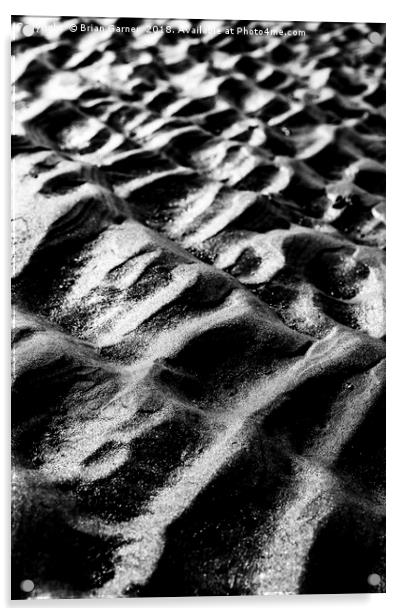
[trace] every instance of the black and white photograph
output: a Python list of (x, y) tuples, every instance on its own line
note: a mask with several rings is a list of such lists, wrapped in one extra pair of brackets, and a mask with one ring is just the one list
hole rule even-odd
[(130, 17), (13, 15), (11, 19), (11, 324), (11, 600), (161, 598), (386, 593), (385, 404), (385, 268), (386, 24), (366, 21), (273, 21), (266, 20)]

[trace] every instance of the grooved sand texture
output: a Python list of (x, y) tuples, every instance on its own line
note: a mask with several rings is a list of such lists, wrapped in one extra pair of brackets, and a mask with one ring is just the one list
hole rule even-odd
[[(281, 27), (305, 30), (306, 36), (283, 37), (165, 32), (180, 25), (176, 21), (17, 18), (25, 24), (58, 25), (28, 36), (16, 25), (14, 77), (13, 172), (13, 356), (12, 443), (13, 464), (12, 573), (14, 598), (52, 598), (360, 592), (384, 592), (384, 388), (385, 102), (384, 27), (378, 24), (294, 23)], [(215, 22), (212, 27), (276, 27), (280, 24)], [(183, 29), (211, 27), (211, 23), (180, 22)], [(142, 27), (135, 35), (115, 31), (126, 25)], [(22, 580), (33, 580), (33, 591), (22, 590)], [(369, 583), (371, 573), (380, 576), (378, 586)]]

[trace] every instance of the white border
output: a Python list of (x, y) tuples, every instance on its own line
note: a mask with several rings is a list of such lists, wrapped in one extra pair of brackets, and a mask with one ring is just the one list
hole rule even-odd
[(302, 2), (295, 0), (288, 0), (275, 3), (268, 0), (247, 0), (241, 3), (237, 3), (227, 0), (203, 0), (191, 3), (184, 0), (171, 0), (167, 3), (160, 0), (150, 0), (146, 2), (122, 2), (118, 0), (108, 3), (97, 0), (69, 0), (63, 5), (46, 0), (38, 0), (34, 2), (26, 0), (17, 0), (6, 3), (13, 14), (40, 15), (46, 16), (65, 15), (104, 17), (108, 16), (112, 17), (121, 16), (164, 18), (173, 17), (181, 18), (252, 19), (306, 21), (354, 21), (385, 22), (387, 15), (387, 1), (373, 4), (357, 0), (337, 0), (333, 3), (308, 0)]
[[(4, 472), (3, 476), (1, 513), (2, 547), (0, 577), (2, 606), (17, 611), (34, 608), (70, 610), (75, 615), (86, 609), (99, 609), (134, 608), (137, 613), (152, 614), (162, 609), (167, 615), (191, 611), (229, 612), (235, 616), (249, 610), (266, 614), (268, 609), (283, 614), (297, 613), (303, 615), (318, 614), (361, 613), (367, 616), (397, 612), (397, 604), (402, 605), (399, 593), (402, 586), (401, 504), (400, 455), (402, 448), (401, 394), (398, 389), (398, 379), (402, 360), (400, 339), (402, 307), (400, 252), (402, 223), (402, 173), (401, 130), (402, 118), (401, 61), (402, 25), (401, 10), (395, 1), (389, 0), (369, 4), (366, 0), (337, 0), (332, 3), (321, 0), (291, 0), (275, 3), (264, 0), (246, 0), (236, 5), (233, 0), (202, 0), (198, 4), (182, 0), (149, 0), (143, 3), (114, 1), (109, 4), (98, 0), (69, 0), (65, 3), (50, 1), (6, 0), (1, 19), (4, 76), (3, 94), (0, 98), (2, 109), (1, 152), (4, 190), (2, 203), (3, 219), (1, 227), (1, 334), (2, 364), (0, 372), (3, 396), (2, 457)], [(9, 368), (10, 364), (9, 341), (10, 310), (9, 305), (9, 268), (10, 166), (9, 133), (10, 129), (9, 66), (10, 14), (19, 15), (46, 15), (115, 16), (247, 19), (305, 21), (362, 21), (387, 23), (387, 148), (388, 154), (387, 175), (388, 230), (387, 321), (388, 332), (387, 463), (387, 595), (360, 595), (273, 597), (253, 597), (109, 600), (86, 600), (9, 602), (9, 461), (10, 441), (9, 418)]]

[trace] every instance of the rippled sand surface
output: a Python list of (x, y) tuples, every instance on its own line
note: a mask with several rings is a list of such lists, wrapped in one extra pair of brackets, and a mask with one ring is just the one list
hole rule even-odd
[[(43, 30), (28, 37), (18, 25), (13, 43), (13, 387), (12, 410), (13, 504), (12, 574), (14, 598), (52, 598), (372, 592), (385, 591), (384, 459), (385, 99), (384, 27), (379, 24), (296, 23), (282, 26), (305, 30), (306, 36), (282, 37), (191, 32), (212, 23), (171, 21), (21, 18), (24, 27), (40, 23)], [(214, 27), (278, 27), (274, 24), (213, 22)], [(134, 35), (117, 31), (126, 26), (141, 26)], [(33, 592), (21, 590), (22, 580), (33, 580)], [(167, 26), (191, 31), (174, 35), (165, 31)]]

